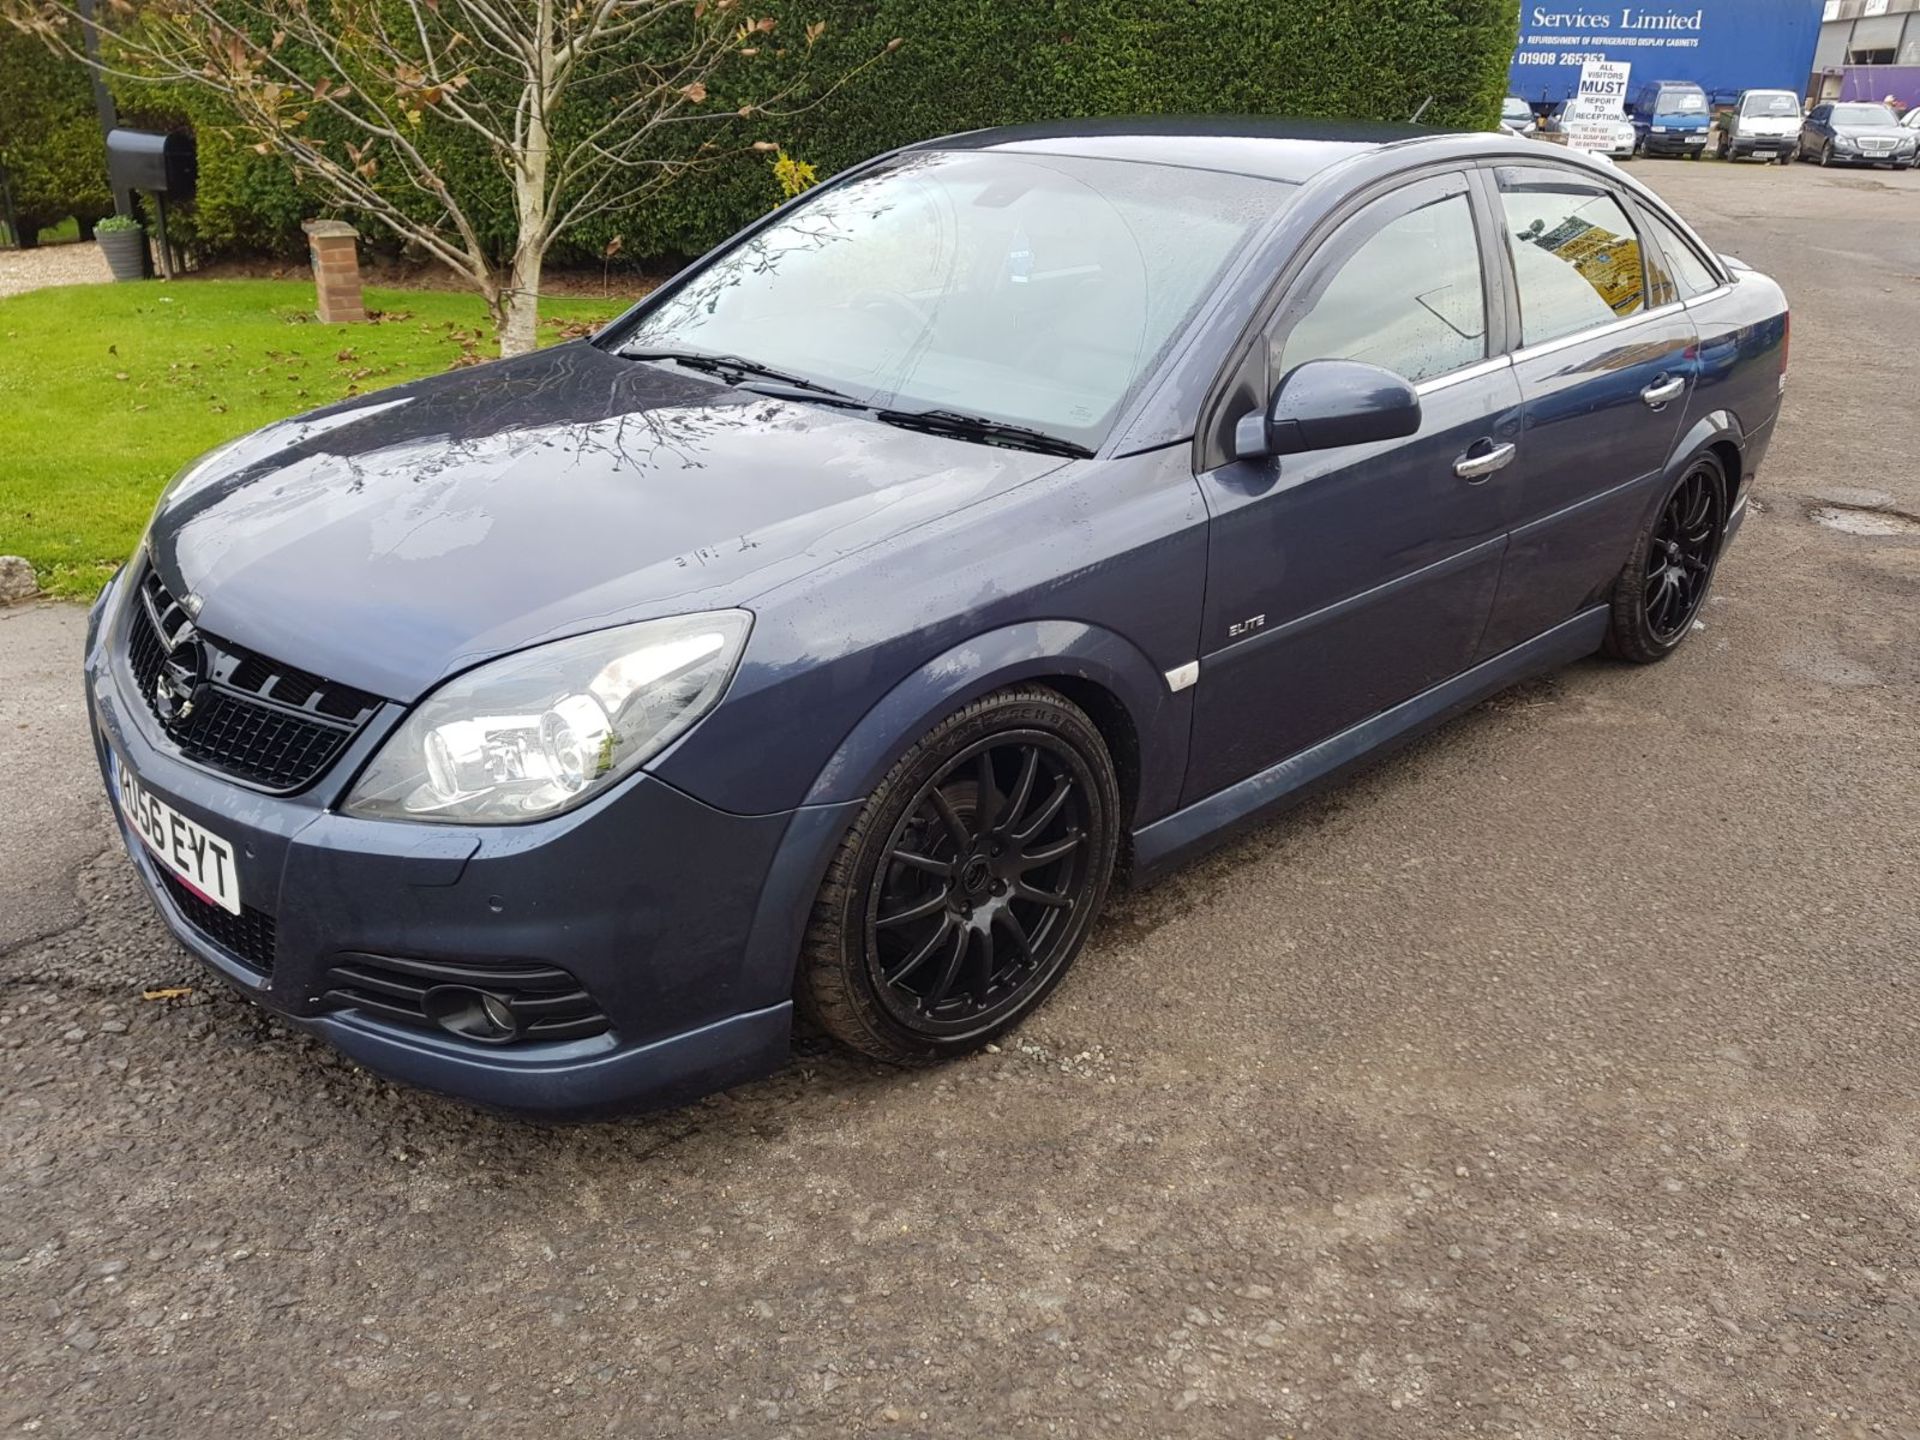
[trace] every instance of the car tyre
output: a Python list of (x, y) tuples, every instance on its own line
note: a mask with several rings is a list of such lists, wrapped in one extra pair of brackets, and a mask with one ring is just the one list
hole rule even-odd
[(890, 1063), (923, 1066), (979, 1048), (1032, 1012), (1071, 967), (1108, 892), (1118, 849), (1122, 807), (1114, 765), (1100, 733), (1088, 716), (1064, 696), (1042, 686), (1019, 686), (979, 698), (936, 725), (895, 762), (844, 836), (818, 893), (802, 951), (795, 996), (803, 1016), (847, 1047)]
[(1697, 457), (1666, 492), (1636, 536), (1629, 563), (1615, 584), (1602, 654), (1631, 663), (1646, 664), (1666, 659), (1688, 638), (1711, 585), (1725, 533), (1729, 484), (1724, 468), (1710, 452)]
[(1822, 146), (1818, 156), (1818, 162), (1822, 167), (1829, 168), (1834, 164), (1834, 158), (1831, 142), (1825, 142)]

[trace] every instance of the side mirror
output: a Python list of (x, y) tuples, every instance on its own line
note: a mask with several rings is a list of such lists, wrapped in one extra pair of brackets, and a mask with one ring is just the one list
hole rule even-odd
[(1384, 441), (1414, 434), (1422, 424), (1418, 393), (1405, 378), (1378, 366), (1350, 360), (1324, 359), (1304, 362), (1281, 379), (1265, 412), (1246, 414), (1235, 426), (1233, 458), (1247, 460)]

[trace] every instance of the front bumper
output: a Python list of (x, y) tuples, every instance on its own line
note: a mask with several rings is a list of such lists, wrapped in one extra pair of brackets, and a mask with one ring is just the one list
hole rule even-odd
[(1757, 154), (1780, 155), (1794, 150), (1797, 145), (1797, 136), (1741, 136), (1737, 135), (1730, 138), (1728, 143), (1730, 152), (1737, 156), (1747, 156)]
[(1913, 151), (1877, 150), (1867, 150), (1863, 148), (1842, 149), (1836, 146), (1832, 152), (1835, 163), (1854, 165), (1885, 165), (1895, 168), (1901, 168), (1913, 164), (1916, 157)]
[(1645, 153), (1655, 155), (1697, 154), (1704, 150), (1707, 138), (1706, 131), (1693, 131), (1665, 134), (1650, 130), (1642, 138), (1642, 148)]
[[(87, 699), (97, 757), (105, 776), (113, 756), (168, 806), (233, 844), (243, 906), (271, 919), (270, 956), (243, 956), (220, 941), (216, 914), (163, 881), (163, 867), (115, 808), (124, 841), (156, 906), (179, 941), (237, 989), (379, 1073), (483, 1105), (565, 1118), (679, 1103), (770, 1072), (788, 1055), (793, 963), (821, 872), (854, 806), (810, 807), (775, 815), (739, 816), (716, 810), (645, 773), (572, 813), (524, 826), (459, 827), (362, 820), (336, 813), (329, 805), (399, 717), (375, 721), (310, 792), (267, 796), (180, 759), (137, 699), (113, 636), (118, 585), (96, 604), (86, 663)], [(430, 1026), (393, 1021), (340, 1001), (328, 972), (352, 955), (507, 966), (530, 962), (564, 968), (592, 997), (609, 1022), (603, 1033), (573, 1040), (488, 1044)]]

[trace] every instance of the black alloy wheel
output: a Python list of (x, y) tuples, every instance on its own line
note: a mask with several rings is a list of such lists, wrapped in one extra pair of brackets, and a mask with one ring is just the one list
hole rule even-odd
[(998, 692), (945, 720), (908, 752), (882, 782), (841, 846), (816, 905), (798, 991), (804, 1010), (835, 1038), (865, 1053), (899, 1063), (925, 1063), (976, 1048), (1032, 1010), (1061, 978), (1079, 951), (1108, 888), (1117, 842), (1118, 793), (1110, 760), (1097, 730), (1083, 713), (1052, 691), (1035, 688)]
[(1720, 463), (1711, 454), (1698, 457), (1667, 494), (1642, 530), (1631, 561), (1616, 585), (1604, 651), (1616, 657), (1644, 664), (1667, 657), (1688, 637), (1708, 592), (1726, 530), (1728, 482)]

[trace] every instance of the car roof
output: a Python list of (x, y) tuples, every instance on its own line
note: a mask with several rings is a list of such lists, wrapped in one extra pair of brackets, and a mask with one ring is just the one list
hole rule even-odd
[(1443, 136), (1447, 132), (1409, 124), (1227, 116), (1078, 119), (987, 129), (926, 141), (909, 149), (946, 151), (970, 149), (1125, 160), (1251, 175), (1296, 184), (1349, 156), (1400, 142)]

